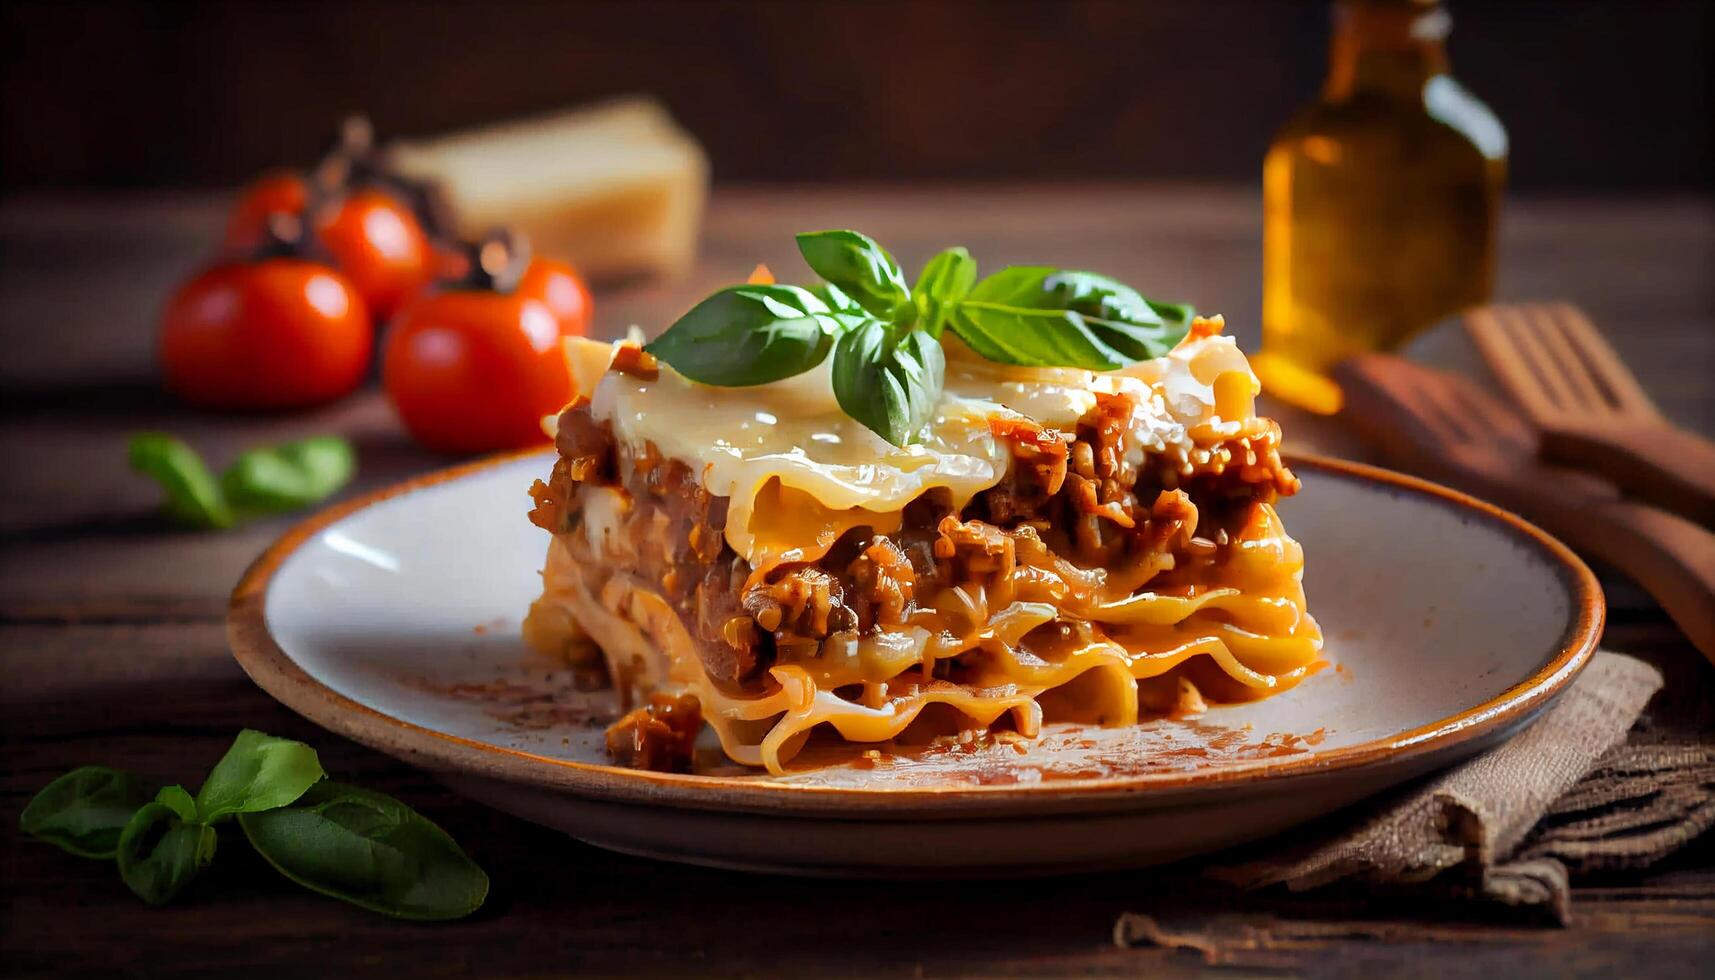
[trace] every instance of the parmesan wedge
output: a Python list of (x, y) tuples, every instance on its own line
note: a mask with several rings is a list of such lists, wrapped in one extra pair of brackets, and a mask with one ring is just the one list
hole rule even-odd
[(684, 271), (694, 259), (698, 229), (706, 196), (709, 169), (703, 150), (653, 98), (631, 97), (582, 109), (472, 130), (424, 141), (398, 143), (388, 148), (394, 165), (405, 175), (438, 183), (457, 216), (460, 236), (473, 238), (499, 225), (526, 232), (538, 253), (571, 261), (586, 277), (596, 280), (645, 275), (672, 275)]

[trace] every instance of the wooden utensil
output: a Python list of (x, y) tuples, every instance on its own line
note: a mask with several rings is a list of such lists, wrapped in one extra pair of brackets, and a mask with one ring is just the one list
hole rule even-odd
[(1465, 327), (1481, 354), (1508, 392), (1542, 433), (1541, 451), (1544, 459), (1602, 473), (1631, 494), (1655, 502), (1707, 526), (1715, 527), (1715, 444), (1668, 422), (1617, 354), (1581, 311), (1567, 303), (1482, 306), (1465, 313)]
[(1536, 434), (1525, 420), (1469, 380), (1385, 355), (1366, 355), (1347, 362), (1334, 371), (1347, 399), (1341, 415), (1368, 441), (1396, 462), (1520, 513), (1579, 550), (1612, 565), (1639, 583), (1657, 600), (1696, 647), (1715, 664), (1715, 534), (1675, 514), (1623, 498), (1614, 484), (1588, 473), (1539, 461)]

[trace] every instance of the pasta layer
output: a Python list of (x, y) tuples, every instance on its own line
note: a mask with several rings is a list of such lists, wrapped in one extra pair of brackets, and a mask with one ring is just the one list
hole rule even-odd
[[(1322, 635), (1305, 607), (1302, 549), (1283, 530), (1272, 502), (1298, 487), (1278, 457), (1279, 427), (1253, 414), (1256, 383), (1238, 350), (1206, 320), (1172, 355), (1113, 373), (1005, 368), (949, 350), (948, 389), (920, 443), (894, 448), (837, 411), (824, 383), (809, 375), (754, 389), (707, 389), (671, 374), (603, 376), (590, 403), (560, 415), (554, 478), (535, 487), (532, 520), (552, 532), (541, 596), (525, 624), (531, 644), (588, 666), (599, 663), (628, 704), (689, 695), (728, 759), (781, 774), (811, 737), (865, 746), (1003, 724), (1031, 737), (1049, 720), (1128, 726), (1148, 715), (1267, 696), (1294, 686), (1319, 665)], [(621, 722), (609, 745), (652, 760), (688, 758), (689, 747), (643, 751), (646, 732), (683, 732), (684, 707), (672, 701), (675, 724)]]

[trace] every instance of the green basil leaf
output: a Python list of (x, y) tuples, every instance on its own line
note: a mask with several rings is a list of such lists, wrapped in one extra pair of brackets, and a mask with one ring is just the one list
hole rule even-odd
[(731, 387), (757, 385), (793, 376), (815, 367), (826, 357), (842, 324), (823, 301), (800, 287), (785, 285), (745, 285), (724, 288), (696, 305), (644, 349), (686, 377), (705, 384)]
[(188, 444), (166, 433), (143, 432), (130, 436), (128, 447), (128, 459), (131, 467), (157, 481), (165, 492), (167, 512), (174, 520), (197, 527), (224, 528), (232, 526), (235, 521), (234, 515), (219, 486), (202, 459)]
[(918, 311), (917, 324), (933, 337), (939, 337), (957, 305), (972, 290), (977, 274), (977, 263), (962, 246), (941, 251), (925, 265), (912, 292), (912, 297)]
[(213, 828), (204, 823), (185, 821), (172, 805), (152, 801), (139, 808), (125, 827), (118, 841), (116, 857), (121, 877), (132, 891), (150, 905), (161, 905), (172, 899), (213, 860), (217, 838)]
[(1043, 289), (1057, 302), (1084, 315), (1086, 320), (1109, 345), (1136, 360), (1148, 360), (1167, 354), (1188, 331), (1193, 312), (1189, 305), (1157, 302), (1146, 299), (1129, 286), (1097, 273), (1073, 270), (1050, 270), (1042, 282)]
[(185, 822), (198, 822), (198, 814), (195, 801), (191, 794), (181, 786), (176, 784), (164, 787), (158, 792), (153, 802), (169, 807)]
[(909, 444), (933, 415), (944, 378), (944, 357), (939, 341), (920, 331), (911, 331), (896, 344), (888, 325), (869, 319), (846, 332), (836, 344), (832, 369), (832, 388), (843, 411), (895, 446)]
[(952, 328), (981, 355), (1001, 362), (1035, 366), (1066, 366), (1105, 371), (1166, 354), (1189, 329), (1189, 315), (1169, 321), (1161, 311), (1188, 315), (1190, 307), (1151, 303), (1125, 285), (1096, 273), (1028, 266), (1007, 268), (979, 282), (959, 305)]
[(960, 303), (947, 326), (980, 356), (996, 362), (1028, 366), (1054, 366), (1077, 367), (1100, 371), (1111, 370), (1133, 362), (1099, 339), (1077, 312), (1019, 308), (978, 301), (967, 300)]
[(326, 775), (313, 748), (302, 743), (273, 737), (247, 728), (239, 733), (232, 746), (210, 773), (195, 798), (196, 813), (203, 822), (211, 824), (234, 814), (267, 810), (291, 804)]
[(901, 269), (891, 255), (871, 238), (849, 229), (800, 233), (796, 237), (799, 249), (807, 264), (826, 281), (836, 286), (872, 315), (890, 323), (910, 323), (915, 314)]
[(487, 876), (442, 829), (393, 797), (325, 780), (310, 789), (295, 805), (264, 812), (240, 814), (239, 823), (255, 849), (286, 877), (312, 890), (387, 915), (409, 919), (452, 919), (468, 915), (482, 905), (490, 885)]
[(821, 300), (836, 314), (848, 314), (861, 317), (866, 315), (866, 311), (852, 298), (832, 283), (823, 282), (806, 287), (807, 291)]
[(249, 450), (238, 457), (222, 476), (221, 487), (231, 505), (242, 510), (264, 513), (295, 509), (326, 499), (350, 481), (355, 471), (355, 453), (347, 440), (333, 436), (322, 436), (273, 447)]
[[(1171, 303), (1145, 299), (1145, 303), (1167, 324), (1173, 326), (1183, 324), (1187, 333), (1192, 321), (1195, 317), (1195, 307), (1188, 303)], [(1179, 335), (1182, 339), (1183, 332)]]
[(150, 795), (141, 780), (131, 774), (99, 766), (84, 766), (58, 777), (36, 794), (20, 814), (19, 823), (22, 832), (81, 857), (99, 859), (114, 857), (122, 830), (138, 809), (150, 801)]

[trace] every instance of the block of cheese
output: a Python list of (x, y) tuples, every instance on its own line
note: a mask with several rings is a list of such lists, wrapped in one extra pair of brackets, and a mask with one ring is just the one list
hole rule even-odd
[(587, 108), (473, 130), (428, 140), (396, 143), (387, 150), (394, 166), (407, 176), (437, 182), (451, 205), (462, 236), (472, 239), (495, 227), (508, 226), (527, 233), (537, 254), (570, 260), (588, 279), (599, 280), (680, 273), (693, 261), (708, 184), (708, 166), (703, 150), (653, 98), (629, 97)]

